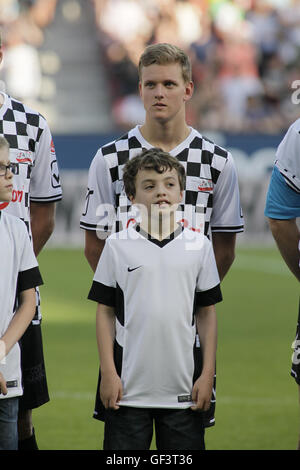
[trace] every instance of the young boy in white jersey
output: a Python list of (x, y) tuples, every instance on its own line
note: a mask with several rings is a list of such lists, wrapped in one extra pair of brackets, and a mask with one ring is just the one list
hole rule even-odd
[[(42, 284), (42, 281), (26, 227), (23, 221), (0, 210), (0, 302), (1, 306), (0, 313), (0, 450), (18, 450), (18, 432), (17, 427), (19, 398), (22, 394), (22, 385), (19, 340), (30, 323), (35, 313), (35, 287)], [(0, 204), (10, 202), (12, 198), (13, 183), (12, 179), (16, 165), (9, 162), (9, 145), (5, 138), (0, 137)]]
[(219, 277), (211, 243), (205, 235), (184, 228), (176, 222), (176, 209), (182, 199), (185, 186), (185, 170), (178, 160), (160, 149), (152, 148), (143, 152), (126, 163), (123, 176), (126, 193), (134, 208), (138, 205), (141, 222), (108, 237), (95, 274), (89, 298), (98, 302), (97, 317), (97, 336), (101, 371), (100, 394), (105, 424), (104, 450), (148, 450), (151, 444), (154, 420), (156, 433), (156, 445), (158, 450), (204, 450), (204, 423), (201, 411), (208, 410), (211, 402), (215, 368), (217, 334), (216, 303), (222, 300)]

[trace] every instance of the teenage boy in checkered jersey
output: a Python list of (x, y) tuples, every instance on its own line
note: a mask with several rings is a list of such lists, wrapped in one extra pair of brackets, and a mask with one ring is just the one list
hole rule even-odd
[[(8, 204), (2, 204), (0, 209), (24, 220), (32, 240), (34, 251), (37, 256), (51, 235), (54, 227), (55, 213), (55, 202), (61, 199), (61, 190), (55, 152), (50, 131), (45, 119), (37, 112), (6, 94), (0, 92), (0, 135), (4, 136), (10, 145), (10, 161), (17, 164), (17, 172), (14, 178), (14, 187), (12, 203)], [(36, 408), (49, 401), (42, 345), (40, 301), (39, 292), (37, 287), (36, 292), (36, 315), (21, 340), (22, 360), (22, 370), (24, 393), (20, 400), (18, 425), (19, 435), (19, 449), (38, 449), (32, 422), (32, 409)], [(3, 57), (0, 37), (0, 64)]]
[[(175, 46), (168, 44), (155, 44), (147, 47), (141, 57), (139, 65), (139, 90), (146, 112), (145, 123), (132, 129), (125, 135), (99, 149), (90, 166), (86, 204), (80, 225), (85, 231), (85, 255), (94, 272), (112, 224), (111, 218), (104, 215), (114, 215), (114, 207), (117, 212), (116, 230), (124, 228), (117, 220), (123, 217), (129, 203), (126, 197), (122, 177), (122, 170), (125, 163), (143, 150), (156, 146), (168, 152), (182, 163), (186, 171), (186, 185), (184, 193), (184, 207), (197, 205), (205, 213), (204, 233), (211, 236), (220, 279), (224, 278), (234, 260), (235, 252), (236, 233), (243, 231), (243, 219), (241, 213), (237, 175), (233, 159), (229, 152), (203, 137), (198, 131), (188, 126), (186, 122), (185, 105), (192, 98), (193, 86), (190, 61), (186, 54)], [(184, 212), (185, 226), (198, 231), (199, 227), (193, 226), (193, 220), (187, 220)], [(207, 427), (214, 424), (213, 413), (207, 420)]]

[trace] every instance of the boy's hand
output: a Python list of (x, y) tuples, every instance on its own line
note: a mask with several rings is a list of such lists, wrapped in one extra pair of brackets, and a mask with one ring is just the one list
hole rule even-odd
[(7, 394), (7, 390), (6, 381), (0, 371), (0, 394), (6, 395)]
[(193, 411), (197, 410), (206, 411), (210, 408), (211, 400), (213, 385), (213, 377), (209, 377), (202, 374), (196, 381), (193, 387), (192, 394), (192, 399), (195, 404), (191, 408)]
[(105, 408), (108, 409), (119, 410), (118, 402), (122, 399), (122, 385), (120, 377), (115, 373), (107, 373), (101, 375), (100, 392), (100, 397)]

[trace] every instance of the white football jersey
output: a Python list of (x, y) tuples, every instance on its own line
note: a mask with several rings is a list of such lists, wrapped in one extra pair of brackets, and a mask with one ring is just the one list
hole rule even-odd
[(300, 192), (300, 118), (291, 125), (277, 149), (276, 158), (275, 164), (285, 179), (287, 184), (293, 189), (298, 192)]
[(116, 367), (123, 383), (123, 397), (119, 404), (125, 406), (165, 408), (189, 408), (192, 404), (191, 395), (194, 380), (201, 374), (194, 354), (196, 343), (196, 333), (194, 317), (194, 305), (203, 306), (215, 304), (221, 300), (220, 283), (211, 242), (204, 235), (179, 227), (169, 238), (161, 242), (152, 238), (137, 226), (130, 226), (128, 229), (112, 235), (106, 241), (95, 275), (89, 298), (98, 302), (114, 307), (116, 318)]
[[(0, 316), (0, 339), (5, 332), (12, 319), (15, 312), (15, 303), (18, 292), (41, 285), (42, 281), (38, 267), (37, 261), (34, 255), (32, 246), (24, 222), (15, 217), (0, 211), (0, 286), (0, 297), (1, 301)], [(22, 395), (21, 373), (20, 362), (20, 351), (19, 344), (16, 343), (5, 358), (0, 363), (0, 371), (9, 384), (7, 396), (0, 394), (0, 398), (7, 398)]]

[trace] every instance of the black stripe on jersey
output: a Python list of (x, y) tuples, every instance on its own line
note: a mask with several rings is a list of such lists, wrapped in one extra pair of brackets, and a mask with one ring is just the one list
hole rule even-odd
[(51, 202), (60, 201), (62, 199), (62, 195), (61, 194), (56, 196), (42, 197), (31, 197), (30, 200), (32, 202)]
[(121, 325), (124, 326), (124, 295), (122, 290), (117, 282), (116, 288), (108, 286), (96, 281), (93, 281), (88, 297), (89, 300), (93, 300), (97, 302), (114, 308), (114, 312), (116, 317)]
[(223, 232), (239, 232), (243, 231), (244, 227), (242, 224), (241, 226), (237, 226), (221, 227), (215, 226), (217, 227), (211, 227), (211, 231), (214, 232), (214, 231)]
[(295, 192), (298, 194), (300, 193), (300, 188), (297, 187), (285, 174), (281, 173), (285, 180), (287, 185)]
[(43, 284), (43, 282), (38, 266), (35, 267), (24, 271), (19, 272), (18, 276), (17, 289), (18, 293), (28, 289), (34, 288)]
[(107, 286), (99, 282), (95, 281), (93, 281), (88, 297), (89, 300), (92, 300), (97, 302), (111, 307), (115, 307), (116, 305), (116, 288), (114, 287)]
[(196, 292), (195, 295), (195, 304), (196, 306), (201, 307), (213, 305), (223, 300), (221, 291), (220, 287), (220, 283), (218, 285), (208, 290), (200, 292)]
[(80, 225), (81, 228), (89, 230), (94, 230), (92, 231), (96, 230), (97, 226), (98, 225), (93, 224), (89, 224), (84, 222), (81, 222)]

